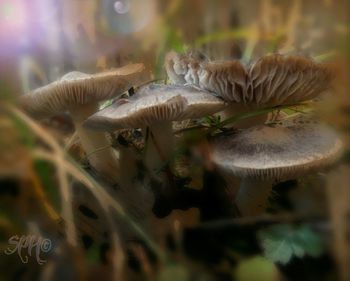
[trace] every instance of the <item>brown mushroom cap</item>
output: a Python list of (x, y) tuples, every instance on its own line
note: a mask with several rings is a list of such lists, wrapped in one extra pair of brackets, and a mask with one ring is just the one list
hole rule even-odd
[(262, 105), (266, 107), (287, 104), (293, 104), (313, 99), (329, 88), (332, 78), (332, 74), (330, 68), (325, 64), (318, 64), (309, 58), (295, 56), (269, 55), (262, 58), (250, 67), (248, 75), (249, 79), (247, 90), (247, 102), (257, 106)]
[(203, 90), (187, 86), (171, 85), (164, 85), (153, 84), (142, 87), (134, 96), (126, 100), (122, 100), (98, 112), (89, 118), (85, 123), (86, 127), (97, 129), (111, 130), (125, 128), (137, 128), (163, 121), (176, 121), (194, 118), (198, 118), (215, 113), (223, 109), (226, 105), (223, 100)]
[(229, 102), (240, 103), (245, 104), (250, 102), (247, 96), (246, 90), (248, 78), (245, 67), (238, 61), (230, 61), (226, 62), (216, 62), (209, 63), (203, 66), (201, 70), (196, 73), (198, 73), (199, 85), (202, 88), (216, 93), (225, 100)]
[(197, 61), (192, 57), (184, 54), (176, 56), (172, 53), (167, 57), (166, 68), (169, 76), (175, 83), (189, 84), (193, 84), (216, 94), (231, 103), (235, 103), (253, 108), (259, 108), (287, 104), (293, 104), (312, 99), (316, 97), (329, 88), (333, 77), (330, 69), (327, 65), (315, 63), (312, 59), (303, 57), (293, 56), (271, 55), (265, 56), (260, 59), (250, 66), (243, 66), (239, 60), (217, 63), (202, 61)]
[(240, 178), (245, 178), (249, 177), (263, 180), (274, 179), (278, 180), (295, 178), (313, 171), (319, 170), (329, 166), (340, 156), (342, 149), (342, 143), (334, 132), (326, 126), (318, 124), (293, 124), (291, 123), (283, 126), (279, 125), (271, 126), (266, 125), (253, 127), (240, 131), (239, 133), (228, 136), (221, 136), (214, 140), (213, 145), (213, 161), (220, 169)]
[(87, 74), (75, 71), (65, 75), (60, 79), (43, 87), (37, 89), (20, 97), (20, 103), (25, 110), (34, 117), (39, 118), (49, 117), (76, 106), (97, 102), (111, 98), (122, 93), (130, 88), (136, 83), (144, 82), (146, 76), (145, 71), (144, 64), (131, 64), (126, 66), (116, 69), (96, 74)]

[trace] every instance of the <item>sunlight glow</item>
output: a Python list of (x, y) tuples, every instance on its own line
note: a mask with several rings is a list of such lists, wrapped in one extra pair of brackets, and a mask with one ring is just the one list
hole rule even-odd
[(13, 0), (9, 1), (0, 1), (0, 18), (1, 28), (0, 26), (1, 33), (5, 31), (9, 32), (9, 33), (22, 31), (25, 29), (26, 21), (26, 15), (25, 11), (24, 2), (20, 0)]

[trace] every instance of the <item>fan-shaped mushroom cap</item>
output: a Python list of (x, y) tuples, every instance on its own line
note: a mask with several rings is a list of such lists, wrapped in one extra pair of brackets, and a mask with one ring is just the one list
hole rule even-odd
[(125, 128), (136, 128), (145, 126), (153, 123), (165, 121), (176, 121), (194, 118), (198, 118), (215, 113), (223, 109), (226, 105), (223, 100), (203, 90), (187, 86), (171, 85), (162, 85), (153, 84), (142, 87), (134, 96), (126, 100), (122, 100), (98, 112), (89, 118), (85, 123), (86, 127), (97, 129), (111, 130)]
[(223, 62), (209, 63), (197, 72), (198, 73), (199, 87), (206, 89), (217, 94), (225, 100), (229, 102), (240, 103), (245, 104), (249, 102), (247, 98), (246, 90), (248, 77), (245, 69), (243, 65), (238, 61), (230, 61), (228, 62)]
[(28, 113), (37, 118), (43, 118), (51, 116), (76, 106), (93, 103), (111, 98), (122, 93), (130, 88), (135, 84), (145, 82), (146, 75), (144, 65), (142, 64), (131, 64), (126, 66), (116, 69), (96, 74), (87, 74), (75, 71), (65, 75), (60, 79), (43, 87), (37, 89), (20, 97), (20, 104)]
[(196, 61), (194, 57), (183, 55), (176, 55), (172, 53), (167, 58), (166, 69), (169, 76), (174, 82), (181, 84), (193, 84), (215, 93), (230, 103), (236, 103), (248, 107), (259, 108), (287, 104), (293, 104), (314, 98), (329, 88), (332, 78), (332, 73), (328, 66), (324, 64), (317, 64), (311, 59), (302, 57), (294, 56), (271, 55), (263, 57), (249, 67), (245, 67), (238, 61), (232, 61), (216, 63), (204, 61)]
[(330, 87), (332, 76), (331, 70), (324, 64), (317, 64), (311, 59), (303, 57), (293, 56), (288, 57), (280, 55), (270, 55), (262, 58), (250, 67), (248, 75), (249, 79), (247, 90), (247, 101), (258, 107), (262, 106), (266, 107), (287, 104), (293, 104), (315, 98)]
[(275, 179), (279, 180), (297, 177), (313, 171), (317, 171), (330, 165), (336, 160), (341, 153), (342, 147), (342, 143), (334, 132), (324, 125), (316, 124), (288, 124), (284, 126), (278, 125), (273, 127), (265, 125), (253, 127), (241, 131), (234, 135), (218, 137), (213, 143), (213, 162), (217, 165), (219, 169), (238, 177), (243, 178), (247, 177), (266, 180), (271, 179)]

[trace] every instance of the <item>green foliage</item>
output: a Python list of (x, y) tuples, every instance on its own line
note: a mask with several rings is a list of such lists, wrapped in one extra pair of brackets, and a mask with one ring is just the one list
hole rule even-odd
[(220, 30), (212, 33), (206, 34), (204, 36), (198, 37), (195, 41), (193, 45), (195, 45), (192, 47), (199, 47), (212, 42), (216, 42), (231, 39), (244, 39), (249, 37), (250, 36), (250, 32), (249, 28), (234, 28), (236, 29), (228, 30), (223, 30), (225, 31)]
[(87, 257), (86, 257), (89, 264), (98, 264), (96, 263), (100, 262), (100, 250), (98, 245), (93, 244), (87, 251), (86, 253)]
[(319, 55), (315, 57), (314, 58), (315, 61), (320, 63), (329, 61), (333, 59), (334, 59), (334, 58), (337, 54), (336, 50), (331, 50), (327, 52)]
[(278, 225), (274, 225), (261, 230), (258, 233), (258, 239), (259, 239), (264, 252), (264, 256), (274, 262), (278, 262), (282, 264), (286, 264), (294, 257), (302, 258), (306, 255), (309, 255), (313, 257), (318, 257), (325, 251), (324, 246), (323, 239), (309, 227), (304, 225), (299, 226), (295, 226), (287, 224), (282, 224)]
[(173, 50), (179, 53), (180, 53), (184, 52), (186, 48), (184, 43), (183, 40), (181, 32), (180, 32), (169, 25), (165, 22), (163, 27), (162, 28), (163, 37), (162, 41), (160, 44), (157, 54), (157, 60), (155, 72), (156, 73), (156, 77), (161, 77), (161, 74), (164, 70), (164, 59), (165, 55), (169, 50)]
[(31, 131), (30, 131), (25, 123), (21, 120), (15, 116), (13, 116), (12, 120), (14, 125), (17, 130), (18, 135), (21, 143), (27, 147), (29, 148), (33, 148), (35, 144), (35, 138)]
[(220, 115), (214, 116), (216, 115), (211, 115), (213, 116), (208, 116), (203, 118), (202, 121), (202, 123), (204, 126), (218, 128), (219, 130), (222, 126), (221, 125), (221, 119)]
[(240, 281), (270, 281), (279, 280), (278, 278), (279, 274), (277, 269), (273, 262), (265, 258), (260, 256), (256, 256), (242, 261), (237, 267), (234, 272), (235, 280)]
[(14, 100), (14, 95), (10, 86), (10, 83), (7, 81), (3, 79), (0, 79), (0, 99), (3, 100), (10, 101)]
[(110, 100), (107, 100), (103, 102), (99, 105), (99, 110), (105, 109), (107, 107), (112, 105), (113, 103), (113, 99), (108, 99)]
[(35, 170), (38, 174), (40, 178), (42, 184), (45, 189), (50, 200), (50, 202), (52, 202), (54, 207), (58, 210), (60, 206), (60, 198), (59, 189), (57, 185), (53, 176), (55, 174), (55, 170), (53, 166), (48, 163), (44, 161), (39, 160), (35, 160), (33, 164), (34, 164), (34, 168)]

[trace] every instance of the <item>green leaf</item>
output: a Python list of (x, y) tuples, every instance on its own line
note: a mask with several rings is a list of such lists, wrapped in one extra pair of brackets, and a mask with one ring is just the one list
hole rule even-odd
[(304, 257), (305, 255), (309, 255), (313, 257), (319, 257), (324, 251), (324, 246), (323, 239), (318, 235), (308, 226), (294, 226), (286, 224), (282, 224), (278, 225), (274, 225), (261, 230), (258, 233), (258, 239), (259, 239), (264, 252), (265, 257), (274, 262), (278, 262), (282, 264), (287, 264), (294, 256), (300, 258)]
[(100, 251), (99, 246), (94, 243), (87, 251), (87, 260), (89, 264), (97, 264), (100, 260)]
[(13, 123), (17, 130), (21, 143), (29, 148), (30, 148), (34, 147), (35, 143), (35, 138), (33, 134), (29, 129), (25, 123), (21, 120), (15, 116), (13, 116)]
[(219, 128), (221, 125), (221, 118), (218, 114), (218, 116), (207, 116), (203, 118), (202, 118), (201, 122), (204, 126), (211, 127)]
[(47, 194), (50, 201), (51, 202), (52, 202), (55, 209), (59, 210), (61, 203), (60, 205), (61, 200), (60, 198), (59, 189), (57, 185), (57, 183), (53, 175), (54, 175), (54, 171), (55, 169), (51, 164), (41, 160), (35, 160), (33, 164), (34, 164), (34, 168), (36, 172), (37, 172), (40, 178), (42, 184)]
[(313, 257), (317, 257), (321, 255), (324, 251), (324, 246), (323, 239), (318, 235), (310, 228), (306, 226), (301, 226), (296, 234), (296, 238), (295, 239), (304, 249), (306, 254), (311, 256)]
[[(265, 256), (269, 259), (274, 262), (279, 262), (283, 264), (287, 264), (291, 259), (293, 255), (293, 250), (290, 241), (287, 241), (289, 240), (278, 237), (274, 237), (272, 235), (270, 239), (265, 239), (263, 243), (264, 253)], [(303, 251), (302, 256), (304, 253)]]
[(190, 279), (190, 274), (186, 268), (180, 265), (170, 264), (172, 265), (166, 265), (159, 273), (157, 277), (157, 281), (189, 281)]

